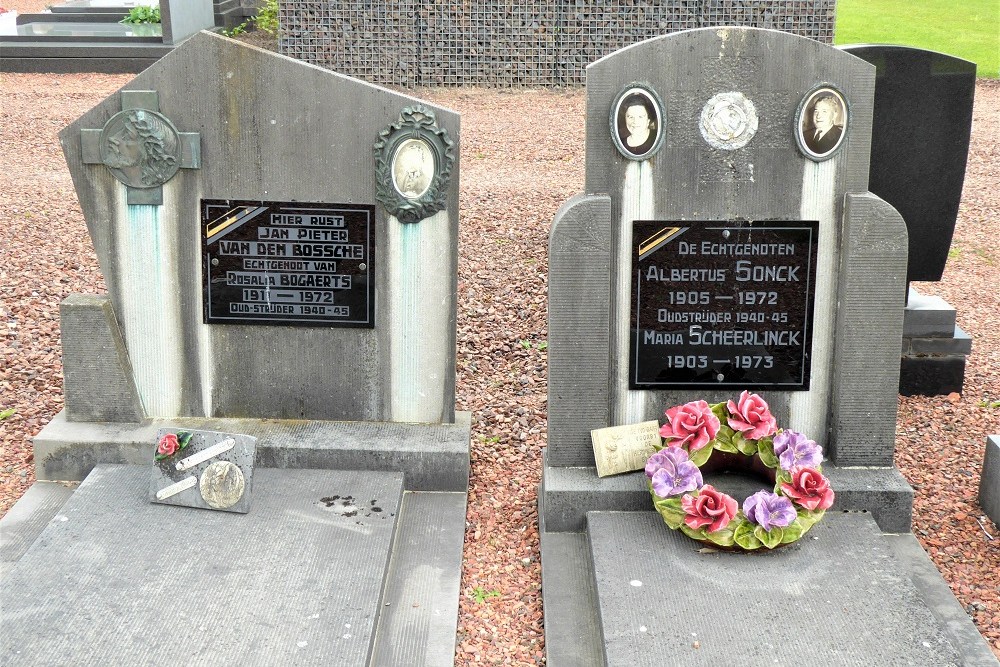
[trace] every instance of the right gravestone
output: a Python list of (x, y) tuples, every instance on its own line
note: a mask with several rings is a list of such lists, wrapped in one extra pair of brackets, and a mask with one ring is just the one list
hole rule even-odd
[[(840, 48), (875, 65), (876, 75), (869, 189), (897, 209), (906, 223), (909, 237), (907, 281), (940, 281), (950, 250), (962, 192), (971, 132), (976, 75), (976, 64), (945, 54), (900, 45), (853, 45)], [(967, 357), (972, 347), (971, 337), (956, 325), (956, 309), (939, 297), (922, 294), (910, 287), (904, 315), (900, 389), (902, 395), (938, 395), (962, 391)]]
[[(914, 603), (920, 595), (890, 553), (896, 546), (881, 533), (909, 533), (913, 491), (892, 464), (907, 263), (907, 229), (896, 209), (868, 191), (875, 67), (860, 59), (815, 41), (776, 31), (748, 28), (710, 28), (676, 33), (627, 47), (587, 67), (586, 192), (566, 202), (552, 225), (549, 253), (549, 434), (539, 497), (549, 665), (632, 664), (654, 656), (660, 664), (763, 664), (840, 655), (845, 664), (944, 663), (958, 660), (955, 644), (929, 610)], [(667, 527), (653, 510), (643, 471), (598, 478), (590, 431), (663, 418), (664, 408), (700, 399), (713, 403), (735, 398), (746, 388), (766, 398), (781, 426), (806, 434), (822, 445), (837, 504), (806, 540), (758, 557), (697, 554), (697, 544)], [(768, 618), (772, 634), (764, 646), (747, 618)], [(795, 598), (812, 590), (825, 599), (806, 613)], [(906, 557), (927, 559), (911, 535)], [(733, 623), (699, 624), (699, 618), (728, 616)], [(865, 575), (873, 556), (880, 564)], [(848, 616), (847, 605), (865, 610)]]

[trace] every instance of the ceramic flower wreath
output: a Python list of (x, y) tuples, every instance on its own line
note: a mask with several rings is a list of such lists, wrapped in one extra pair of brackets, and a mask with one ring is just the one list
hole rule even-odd
[[(753, 551), (764, 547), (770, 549), (797, 541), (819, 520), (834, 501), (834, 493), (821, 471), (822, 451), (817, 443), (794, 431), (778, 429), (767, 403), (758, 395), (743, 391), (737, 402), (730, 401), (710, 406), (702, 399), (666, 410), (667, 423), (659, 430), (665, 444), (648, 459), (645, 470), (654, 505), (670, 529), (679, 529), (693, 539), (728, 550)], [(743, 468), (765, 474), (774, 482), (773, 491), (762, 490), (745, 499), (741, 509), (736, 499), (703, 482), (702, 470)]]

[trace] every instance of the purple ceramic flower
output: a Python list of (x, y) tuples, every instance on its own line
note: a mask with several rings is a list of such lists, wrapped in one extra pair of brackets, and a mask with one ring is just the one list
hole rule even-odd
[(785, 430), (774, 437), (773, 442), (774, 452), (779, 458), (781, 468), (789, 472), (796, 467), (815, 467), (821, 464), (823, 459), (821, 449), (817, 443), (809, 439), (804, 435), (795, 431)]
[(743, 504), (743, 511), (748, 520), (761, 526), (766, 532), (775, 527), (787, 527), (796, 519), (797, 514), (790, 500), (777, 494), (766, 491), (760, 491), (747, 498)]
[(702, 486), (703, 480), (699, 468), (689, 461), (688, 453), (683, 449), (678, 447), (667, 447), (650, 456), (645, 467), (645, 473), (650, 478), (654, 492), (662, 498), (678, 495), (695, 490)]

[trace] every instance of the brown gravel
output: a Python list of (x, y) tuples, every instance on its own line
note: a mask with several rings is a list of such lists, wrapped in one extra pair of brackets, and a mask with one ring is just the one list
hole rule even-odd
[[(502, 92), (463, 88), (419, 91), (418, 95), (463, 113), (458, 336), (458, 408), (474, 413), (472, 465), (456, 664), (541, 665), (544, 654), (536, 496), (546, 435), (546, 248), (549, 225), (560, 204), (583, 188), (583, 91)], [(104, 292), (104, 284), (55, 135), (60, 129), (131, 79), (128, 75), (2, 75), (0, 82), (0, 410), (14, 407), (16, 414), (0, 423), (0, 516), (34, 481), (30, 440), (62, 407), (58, 303), (70, 293)], [(1000, 409), (981, 405), (1000, 400), (1000, 294), (996, 280), (999, 256), (994, 237), (1000, 210), (997, 182), (1000, 82), (979, 81), (973, 147), (952, 257), (942, 282), (917, 285), (925, 293), (941, 295), (958, 309), (959, 323), (974, 339), (963, 396), (900, 398), (896, 463), (915, 487), (914, 531), (982, 632), (1000, 657), (1000, 529), (985, 517), (976, 502), (985, 435), (1000, 432)], [(542, 139), (551, 133), (532, 132), (530, 141), (518, 140), (525, 127), (562, 127), (557, 140)], [(38, 9), (46, 0), (8, 2), (21, 12)]]

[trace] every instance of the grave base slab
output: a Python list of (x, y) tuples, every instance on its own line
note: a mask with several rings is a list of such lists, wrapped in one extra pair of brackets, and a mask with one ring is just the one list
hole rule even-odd
[(29, 548), (5, 555), (0, 593), (3, 636), (0, 640), (0, 662), (11, 665), (86, 664), (242, 664), (451, 665), (454, 652), (466, 494), (403, 492), (402, 474), (383, 472), (261, 469), (254, 474), (252, 511), (243, 515), (148, 503), (149, 467), (100, 465), (68, 499), (45, 486), (27, 495), (0, 524), (4, 537), (17, 533), (24, 542), (40, 522), (49, 521)]
[(82, 480), (98, 463), (145, 464), (152, 460), (156, 431), (160, 428), (196, 429), (249, 435), (257, 438), (257, 467), (304, 468), (383, 471), (405, 471), (405, 489), (411, 491), (466, 492), (468, 487), (471, 416), (468, 412), (457, 413), (454, 424), (412, 424), (381, 422), (334, 422), (328, 421), (192, 418), (123, 423), (69, 422), (63, 410), (34, 439), (37, 478), (49, 480)]
[[(644, 473), (640, 471), (602, 478), (598, 478), (595, 467), (565, 467), (544, 465), (539, 497), (544, 497), (544, 521), (549, 531), (582, 531), (585, 526), (585, 514), (590, 511), (640, 511), (650, 508), (650, 497)], [(825, 461), (823, 470), (838, 494), (834, 510), (869, 511), (881, 529), (886, 532), (909, 532), (912, 515), (913, 490), (896, 468), (866, 467), (840, 467)], [(743, 485), (733, 492), (746, 497), (759, 488), (759, 483), (754, 481), (754, 486), (745, 486), (748, 478), (735, 482)]]
[[(636, 512), (588, 512), (586, 533), (542, 533), (543, 593), (546, 620), (547, 664), (553, 667), (632, 664), (713, 665), (733, 664), (758, 665), (827, 664), (998, 665), (993, 655), (912, 535), (883, 535), (869, 515), (858, 513), (829, 513), (803, 540), (771, 552), (748, 554), (708, 551), (679, 532), (669, 530), (655, 511)], [(599, 626), (597, 641), (585, 639), (589, 624)], [(586, 569), (590, 580), (566, 571), (577, 567)]]

